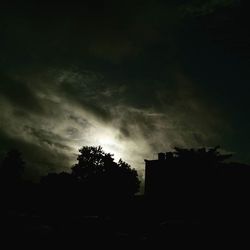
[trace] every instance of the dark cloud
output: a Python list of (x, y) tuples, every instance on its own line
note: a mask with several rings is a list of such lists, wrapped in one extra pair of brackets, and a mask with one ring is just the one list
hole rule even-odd
[(181, 8), (186, 15), (193, 15), (197, 16), (208, 15), (217, 11), (221, 9), (234, 6), (240, 4), (240, 1), (236, 0), (208, 0), (204, 1), (200, 0), (196, 0), (194, 1), (185, 1), (188, 3), (184, 3), (181, 7)]
[(19, 80), (11, 79), (11, 77), (5, 76), (6, 75), (0, 73), (0, 93), (1, 97), (6, 99), (9, 102), (17, 109), (23, 109), (28, 110), (31, 112), (42, 112), (42, 108), (37, 100), (34, 96), (34, 94), (27, 84), (26, 83)]
[(72, 162), (72, 158), (69, 157), (63, 152), (53, 150), (51, 147), (44, 147), (44, 145), (38, 145), (33, 142), (28, 142), (22, 139), (15, 137), (15, 135), (9, 135), (1, 131), (0, 134), (0, 142), (1, 140), (0, 149), (0, 155), (4, 156), (8, 150), (10, 150), (14, 148), (20, 150), (22, 153), (23, 157), (26, 162), (25, 174), (26, 178), (31, 178), (37, 181), (41, 176), (45, 175), (49, 172), (64, 171), (69, 171), (70, 162)]

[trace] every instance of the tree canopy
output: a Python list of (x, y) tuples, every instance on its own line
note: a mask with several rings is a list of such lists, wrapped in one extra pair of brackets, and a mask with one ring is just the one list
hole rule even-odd
[(114, 161), (113, 155), (109, 153), (104, 152), (102, 147), (83, 146), (79, 151), (80, 153), (77, 158), (77, 162), (72, 168), (72, 175), (76, 177), (78, 181), (82, 183), (86, 190), (89, 194), (106, 195), (133, 195), (139, 191), (140, 182), (139, 180), (137, 171), (134, 169), (132, 169), (130, 165), (120, 159), (118, 163)]
[(7, 182), (16, 182), (20, 180), (22, 176), (24, 170), (25, 162), (23, 161), (21, 153), (18, 150), (14, 149), (8, 152), (5, 157), (1, 163), (0, 172), (0, 177), (2, 181)]
[(221, 147), (217, 146), (216, 147), (207, 149), (205, 148), (203, 148), (193, 149), (194, 148), (188, 149), (176, 147), (174, 149), (176, 150), (173, 153), (177, 158), (185, 160), (201, 161), (205, 163), (215, 164), (221, 162), (222, 162), (232, 157), (232, 154), (220, 154), (222, 153), (217, 150)]

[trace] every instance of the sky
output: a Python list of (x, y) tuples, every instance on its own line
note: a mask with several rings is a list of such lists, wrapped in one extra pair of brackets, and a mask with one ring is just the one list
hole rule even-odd
[(250, 34), (248, 23), (247, 1), (228, 0), (130, 1), (105, 1), (101, 4), (93, 1), (58, 1), (37, 3), (33, 1), (11, 2), (1, 3), (0, 18), (0, 155), (12, 148), (17, 148), (22, 152), (27, 164), (26, 175), (30, 178), (36, 178), (49, 172), (69, 171), (76, 159), (79, 148), (86, 145), (91, 146), (101, 145), (105, 151), (113, 153), (116, 160), (120, 158), (127, 162), (143, 176), (144, 159), (155, 159), (158, 152), (172, 151), (174, 146), (185, 147), (209, 147), (219, 145), (225, 152), (234, 152), (234, 159), (243, 162), (250, 163), (248, 130), (250, 126), (249, 94)]

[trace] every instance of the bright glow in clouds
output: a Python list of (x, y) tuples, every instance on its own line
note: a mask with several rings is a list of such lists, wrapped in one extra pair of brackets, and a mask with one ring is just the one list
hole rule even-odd
[(117, 135), (116, 137), (117, 132), (110, 129), (101, 129), (100, 133), (96, 133), (93, 137), (93, 144), (95, 145), (99, 145), (103, 147), (104, 151), (114, 154), (115, 161), (116, 160), (120, 160), (118, 159), (122, 157), (121, 153), (122, 151), (122, 146), (117, 139)]
[(86, 144), (83, 143), (86, 143), (90, 145), (88, 146), (101, 146), (105, 152), (110, 153), (114, 155), (114, 159), (117, 161), (121, 158), (125, 157), (124, 156), (123, 154), (125, 145), (119, 141), (118, 137), (119, 131), (116, 130), (111, 128), (105, 127), (105, 125), (99, 124), (98, 125), (98, 126), (89, 127), (88, 132), (89, 138), (85, 138), (87, 137), (84, 131), (82, 135), (83, 141), (78, 141), (77, 145), (76, 146), (78, 149)]
[(125, 161), (138, 170), (140, 175), (144, 174), (140, 171), (143, 169), (144, 159), (142, 153), (140, 149), (147, 148), (145, 140), (138, 140), (138, 138), (134, 138), (135, 140), (126, 139), (126, 140), (122, 139), (120, 134), (120, 130), (111, 126), (107, 126), (103, 124), (96, 121), (92, 121), (92, 126), (90, 126), (86, 133), (86, 130), (82, 132), (81, 139), (77, 139), (72, 146), (77, 150), (83, 146), (87, 145), (90, 146), (101, 146), (105, 152), (113, 154), (114, 160), (118, 162), (120, 158)]

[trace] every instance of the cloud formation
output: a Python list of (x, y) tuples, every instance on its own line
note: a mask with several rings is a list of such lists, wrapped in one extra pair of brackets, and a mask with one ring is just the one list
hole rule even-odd
[[(152, 97), (153, 101), (140, 97), (140, 93), (133, 92), (134, 83), (119, 84), (113, 83), (107, 83), (105, 77), (99, 73), (82, 70), (62, 69), (54, 69), (31, 75), (16, 76), (8, 81), (17, 85), (12, 86), (12, 91), (18, 91), (14, 94), (7, 95), (5, 91), (1, 101), (2, 121), (0, 129), (6, 138), (20, 141), (18, 145), (30, 145), (25, 147), (21, 146), (20, 150), (26, 151), (27, 158), (32, 150), (34, 158), (29, 160), (41, 173), (52, 170), (57, 171), (69, 169), (76, 157), (77, 149), (84, 145), (102, 145), (105, 150), (114, 154), (117, 159), (122, 158), (141, 171), (143, 170), (143, 159), (147, 157), (151, 158), (154, 153), (163, 150), (168, 150), (177, 145), (184, 146), (206, 144), (212, 136), (216, 136), (213, 130), (218, 120), (212, 112), (208, 112), (206, 107), (193, 92), (192, 86), (188, 86), (183, 77), (178, 76), (176, 80), (178, 84), (173, 88), (166, 88), (165, 83), (159, 83), (157, 88), (141, 90), (142, 95)], [(204, 112), (210, 117), (204, 122), (199, 119)], [(139, 105), (130, 97), (134, 95), (141, 100)], [(209, 131), (209, 138), (206, 138), (206, 131)], [(20, 94), (21, 100), (15, 97)], [(19, 93), (19, 87), (24, 89)]]
[[(221, 143), (227, 150), (236, 151), (248, 143), (239, 131), (242, 127), (239, 109), (246, 108), (249, 103), (244, 96), (248, 89), (245, 84), (250, 79), (245, 69), (248, 61), (241, 59), (242, 54), (247, 55), (247, 45), (243, 48), (238, 41), (247, 40), (247, 35), (238, 28), (244, 26), (244, 19), (238, 16), (239, 7), (234, 9), (233, 1), (182, 1), (178, 4), (174, 1), (136, 1), (132, 3), (128, 1), (124, 5), (112, 3), (102, 6), (91, 3), (63, 5), (47, 4), (40, 6), (24, 3), (14, 10), (8, 8), (0, 13), (1, 24), (0, 31), (3, 38), (0, 42), (0, 106), (1, 110), (0, 137), (0, 151), (4, 153), (8, 148), (17, 147), (22, 151), (29, 164), (28, 174), (33, 177), (56, 171), (68, 170), (76, 159), (77, 149), (84, 145), (102, 145), (106, 151), (114, 153), (116, 158), (122, 158), (136, 168), (143, 174), (144, 158), (153, 158), (157, 152), (170, 150), (175, 146), (213, 146)], [(240, 35), (237, 39), (222, 39), (229, 37), (227, 29)], [(239, 73), (242, 78), (236, 90), (234, 82)], [(236, 145), (234, 140), (241, 137)], [(244, 126), (250, 123), (247, 119)], [(245, 100), (244, 107), (241, 100)]]

